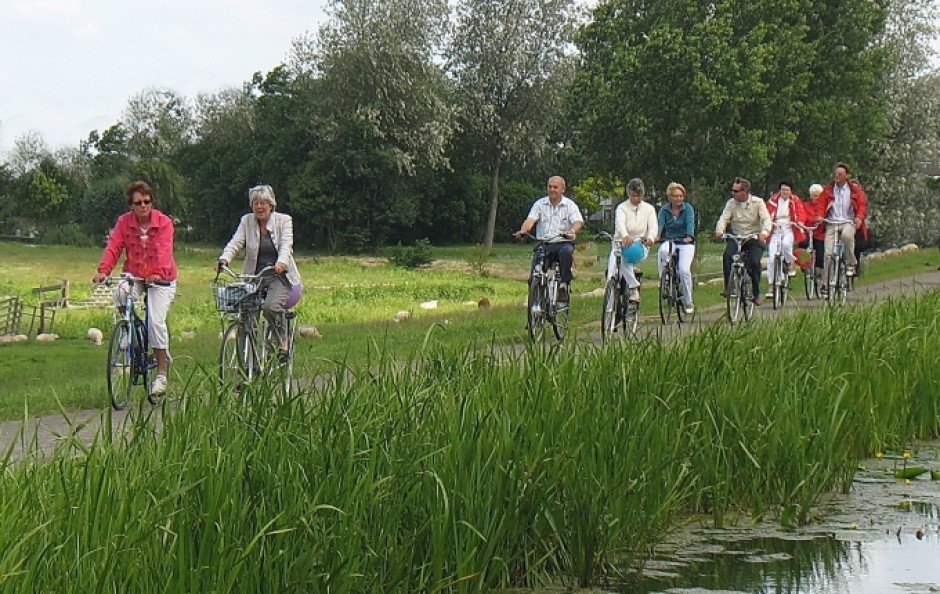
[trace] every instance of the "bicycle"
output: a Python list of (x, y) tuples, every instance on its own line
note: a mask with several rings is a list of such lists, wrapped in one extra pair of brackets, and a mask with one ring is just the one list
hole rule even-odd
[(755, 306), (753, 300), (754, 298), (748, 262), (742, 250), (744, 242), (759, 237), (755, 234), (745, 235), (725, 234), (723, 239), (735, 241), (737, 245), (737, 252), (732, 257), (732, 262), (726, 292), (727, 312), (730, 323), (734, 325), (743, 317), (745, 321), (750, 321), (753, 317)]
[(851, 279), (848, 275), (848, 268), (844, 253), (844, 245), (841, 232), (843, 227), (849, 224), (849, 221), (836, 221), (828, 219), (821, 219), (821, 222), (833, 227), (836, 241), (832, 252), (828, 257), (828, 276), (825, 280), (826, 293), (824, 297), (830, 305), (838, 302), (839, 306), (844, 306), (847, 299), (847, 294), (851, 288)]
[[(635, 337), (638, 326), (638, 321), (640, 304), (636, 301), (630, 301), (626, 280), (619, 274), (622, 255), (621, 242), (616, 240), (607, 232), (598, 233), (597, 239), (611, 240), (611, 248), (615, 255), (615, 274), (607, 280), (602, 304), (601, 321), (601, 332), (602, 340), (607, 341), (619, 330), (621, 336)], [(634, 269), (637, 280), (642, 279), (642, 271)]]
[[(147, 393), (147, 400), (154, 405), (158, 405), (163, 397), (151, 395), (149, 391), (151, 371), (157, 368), (156, 358), (149, 352), (149, 346), (147, 297), (149, 289), (154, 286), (170, 286), (169, 282), (147, 283), (143, 278), (124, 273), (116, 278), (108, 277), (100, 282), (108, 287), (117, 282), (116, 289), (123, 284), (129, 285), (123, 306), (123, 310), (116, 322), (110, 336), (106, 372), (108, 392), (113, 410), (124, 410), (129, 400), (134, 386), (142, 386)], [(137, 301), (129, 287), (135, 282), (143, 282), (145, 289), (141, 295), (142, 318), (138, 312), (136, 305)]]
[(678, 323), (683, 323), (690, 314), (686, 314), (682, 297), (682, 287), (678, 269), (678, 248), (673, 240), (665, 240), (669, 247), (669, 258), (660, 278), (659, 291), (659, 309), (662, 325), (670, 324), (674, 312)]
[(805, 252), (808, 256), (808, 265), (803, 268), (804, 278), (804, 287), (807, 300), (812, 300), (820, 296), (819, 277), (816, 267), (815, 241), (813, 237), (813, 231), (818, 228), (818, 224), (813, 226), (799, 225), (806, 233), (808, 238), (807, 245)]
[[(782, 238), (777, 242), (775, 253), (772, 255), (774, 272), (773, 277), (770, 281), (770, 285), (773, 309), (775, 310), (782, 309), (787, 301), (790, 283), (789, 276), (789, 264), (783, 259), (783, 243)], [(781, 230), (784, 228), (780, 223), (774, 222), (773, 224), (776, 229)]]
[(544, 239), (539, 239), (528, 233), (521, 235), (537, 242), (532, 261), (537, 263), (533, 269), (529, 282), (527, 305), (527, 326), (531, 339), (536, 343), (544, 338), (545, 323), (549, 323), (557, 340), (562, 340), (567, 332), (569, 317), (569, 303), (558, 301), (558, 292), (561, 276), (560, 263), (555, 259), (551, 266), (546, 267), (546, 258), (545, 245), (561, 236)]
[(226, 383), (234, 380), (239, 388), (244, 384), (259, 378), (281, 374), (278, 378), (285, 396), (291, 395), (296, 325), (294, 312), (291, 308), (285, 312), (288, 341), (288, 354), (286, 362), (279, 361), (279, 345), (272, 329), (260, 312), (265, 296), (263, 281), (273, 276), (274, 268), (269, 266), (254, 274), (237, 274), (227, 266), (221, 266), (219, 273), (224, 272), (232, 278), (231, 282), (219, 282), (218, 273), (212, 284), (217, 308), (221, 315), (223, 330), (219, 358), (219, 372), (221, 382)]

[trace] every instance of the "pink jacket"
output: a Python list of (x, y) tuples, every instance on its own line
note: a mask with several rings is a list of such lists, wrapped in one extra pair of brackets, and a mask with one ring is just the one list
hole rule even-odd
[(144, 277), (153, 274), (166, 281), (173, 281), (177, 279), (177, 268), (173, 255), (173, 246), (174, 228), (172, 220), (158, 209), (152, 209), (149, 228), (144, 235), (132, 211), (119, 216), (110, 236), (97, 269), (100, 273), (111, 274), (122, 252), (126, 250), (126, 257), (123, 267), (123, 271), (139, 277)]

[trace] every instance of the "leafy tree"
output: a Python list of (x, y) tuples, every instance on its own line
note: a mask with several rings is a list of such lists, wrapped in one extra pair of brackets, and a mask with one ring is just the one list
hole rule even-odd
[(571, 65), (570, 46), (578, 16), (573, 0), (460, 0), (457, 4), (457, 20), (455, 34), (446, 52), (448, 70), (454, 81), (462, 128), (473, 140), (474, 151), (490, 178), (488, 215), (483, 246), (487, 250), (492, 247), (499, 206), (501, 169), (506, 161), (538, 153), (546, 147), (547, 136), (558, 113), (565, 80)]
[(126, 146), (130, 154), (143, 159), (168, 159), (186, 145), (191, 138), (193, 126), (193, 117), (187, 100), (172, 90), (151, 88), (145, 90), (130, 98), (123, 114), (121, 124), (126, 132)]

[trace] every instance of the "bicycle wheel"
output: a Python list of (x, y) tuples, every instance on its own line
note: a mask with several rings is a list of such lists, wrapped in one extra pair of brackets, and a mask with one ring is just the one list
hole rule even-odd
[(239, 361), (239, 343), (238, 334), (241, 326), (238, 322), (234, 322), (228, 326), (223, 335), (220, 349), (219, 362), (219, 378), (223, 383), (232, 381), (236, 381), (242, 377), (242, 370)]
[(281, 366), (284, 396), (286, 398), (290, 397), (293, 392), (293, 382), (292, 384), (294, 363), (295, 339), (296, 323), (294, 318), (296, 314), (292, 311), (288, 311), (285, 315), (287, 327), (288, 341), (288, 360), (286, 364)]
[(689, 316), (685, 313), (684, 304), (682, 297), (682, 290), (677, 272), (674, 267), (671, 274), (672, 278), (672, 284), (673, 306), (675, 309), (678, 323), (684, 323)]
[(549, 295), (546, 295), (546, 301), (551, 315), (550, 319), (554, 334), (557, 340), (562, 340), (567, 332), (569, 320), (570, 302), (559, 302), (555, 297), (557, 294), (557, 283), (555, 283), (555, 290), (548, 291)]
[(674, 289), (675, 285), (673, 281), (671, 268), (667, 266), (664, 270), (660, 279), (659, 292), (659, 309), (661, 321), (664, 326), (671, 322), (672, 315), (675, 310), (674, 305), (676, 298), (674, 294)]
[(741, 284), (742, 270), (738, 267), (732, 266), (731, 272), (729, 276), (726, 301), (727, 312), (729, 321), (733, 326), (740, 320), (742, 312), (742, 305)]
[(740, 278), (740, 288), (738, 292), (740, 296), (741, 305), (743, 312), (745, 321), (749, 321), (753, 318), (755, 307), (754, 300), (754, 296), (751, 283), (751, 277), (747, 274), (742, 274)]
[(133, 386), (134, 372), (132, 338), (129, 323), (125, 320), (119, 320), (115, 326), (110, 337), (106, 372), (108, 392), (112, 407), (116, 410), (123, 410), (126, 406)]
[(847, 274), (847, 267), (843, 259), (839, 264), (836, 280), (836, 297), (839, 306), (844, 306), (846, 302), (849, 285), (849, 282)]
[(618, 279), (614, 278), (607, 281), (604, 296), (602, 301), (601, 324), (601, 337), (604, 342), (608, 341), (616, 330), (617, 326), (617, 317), (619, 306), (619, 284)]
[(772, 295), (772, 305), (774, 310), (782, 309), (784, 302), (784, 295), (783, 295), (786, 273), (783, 269), (783, 261), (780, 255), (774, 256), (774, 272), (771, 289)]
[(545, 290), (538, 277), (534, 277), (530, 280), (527, 304), (527, 324), (529, 333), (532, 340), (537, 342), (542, 340), (544, 333), (545, 313), (542, 308), (545, 301)]
[(827, 292), (826, 299), (828, 304), (832, 305), (836, 302), (837, 294), (837, 281), (839, 273), (839, 258), (833, 254), (830, 258), (828, 273), (825, 283)]
[(623, 312), (622, 327), (625, 335), (635, 338), (638, 327), (638, 325), (640, 302), (628, 301), (622, 307)]
[(815, 263), (812, 258), (815, 257), (811, 255), (810, 265), (804, 270), (804, 287), (807, 300), (813, 300), (819, 296), (818, 288), (817, 284), (818, 280), (816, 273)]

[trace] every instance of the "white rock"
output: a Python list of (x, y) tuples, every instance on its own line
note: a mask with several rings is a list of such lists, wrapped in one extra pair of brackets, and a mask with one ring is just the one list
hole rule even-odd
[(28, 336), (23, 334), (15, 334), (17, 335), (13, 335), (13, 342), (23, 342), (28, 341)]
[(44, 333), (36, 335), (36, 341), (41, 342), (52, 342), (58, 339), (58, 335), (53, 333)]
[(190, 340), (194, 339), (196, 335), (195, 331), (189, 330), (185, 330), (187, 331), (181, 331), (179, 336), (183, 339)]
[(313, 325), (307, 324), (302, 324), (297, 327), (297, 332), (301, 337), (306, 338), (322, 338), (317, 327)]
[(422, 303), (418, 306), (422, 309), (429, 310), (438, 309), (438, 300), (431, 300)]
[(909, 243), (899, 248), (902, 253), (917, 251), (919, 248), (916, 244), (912, 243)]
[(593, 290), (589, 292), (583, 293), (582, 292), (581, 297), (602, 297), (605, 292), (605, 287), (601, 287)]
[(897, 255), (901, 253), (900, 249), (896, 248), (889, 248), (883, 252), (884, 256), (887, 257), (893, 256)]
[(0, 344), (10, 344), (15, 342), (14, 337), (14, 335), (10, 334), (7, 334), (0, 336)]
[(103, 339), (103, 333), (99, 328), (92, 327), (87, 330), (86, 334), (86, 338), (90, 340), (97, 346), (101, 346)]
[(394, 318), (393, 318), (395, 322), (401, 322), (410, 319), (411, 315), (411, 312), (407, 310), (401, 310), (395, 313)]

